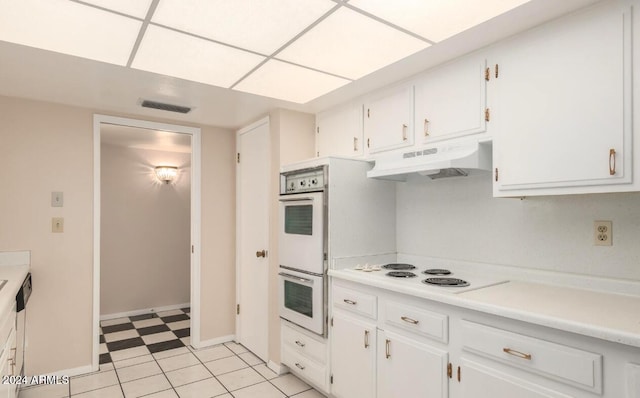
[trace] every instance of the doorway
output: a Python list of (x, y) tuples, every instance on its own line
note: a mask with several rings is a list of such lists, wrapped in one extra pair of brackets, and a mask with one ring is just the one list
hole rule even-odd
[[(200, 129), (196, 128), (100, 115), (94, 115), (94, 314), (92, 367), (95, 371), (104, 360), (105, 341), (99, 342), (101, 318), (112, 319), (142, 319), (149, 314), (164, 314), (163, 320), (178, 320), (174, 312), (187, 311), (179, 325), (190, 328), (190, 345), (199, 347), (200, 303), (200, 252), (199, 248), (200, 236)], [(155, 348), (145, 338), (151, 340), (160, 334), (147, 337), (141, 335), (131, 340), (131, 344), (143, 344), (150, 349)], [(156, 173), (156, 166), (170, 166), (169, 171), (175, 174), (173, 181), (161, 181), (170, 178)], [(137, 325), (135, 330), (117, 332), (124, 335), (137, 332)], [(185, 339), (178, 339), (172, 342), (180, 345)], [(120, 288), (118, 293), (109, 291)]]

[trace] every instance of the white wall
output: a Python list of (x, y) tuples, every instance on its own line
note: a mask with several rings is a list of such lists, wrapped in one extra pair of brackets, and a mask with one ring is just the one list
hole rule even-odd
[[(399, 253), (539, 269), (634, 280), (640, 280), (640, 193), (628, 193), (535, 197), (520, 199), (493, 198), (491, 177), (487, 175), (433, 181), (417, 176), (405, 183), (397, 183), (397, 244)], [(594, 220), (611, 220), (613, 224), (613, 247), (593, 246), (593, 224)]]
[[(29, 375), (89, 367), (92, 361), (93, 202), (93, 114), (105, 112), (44, 102), (0, 96), (0, 217), (3, 221), (0, 231), (0, 251), (31, 250), (34, 290), (30, 300), (27, 321), (28, 350), (26, 355), (27, 371)], [(202, 239), (201, 262), (201, 340), (207, 340), (234, 335), (235, 309), (235, 137), (232, 131), (209, 126), (200, 126), (202, 130)], [(51, 217), (65, 217), (65, 233), (51, 234)], [(64, 208), (50, 208), (51, 191), (64, 191)], [(173, 123), (169, 120), (157, 119), (153, 121)]]
[[(101, 270), (100, 315), (106, 315), (165, 306), (190, 303), (190, 169), (191, 153), (185, 153), (136, 149), (102, 143), (101, 148)], [(170, 184), (161, 183), (155, 176), (154, 168), (158, 165), (176, 165), (179, 171), (178, 178)]]

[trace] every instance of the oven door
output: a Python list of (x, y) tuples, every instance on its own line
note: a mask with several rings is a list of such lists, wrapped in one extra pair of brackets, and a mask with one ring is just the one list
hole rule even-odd
[(285, 319), (301, 327), (320, 335), (324, 335), (324, 315), (325, 311), (324, 294), (325, 277), (321, 276), (312, 275), (287, 269), (281, 269), (279, 276), (279, 288), (280, 314), (281, 318)]
[(278, 254), (280, 266), (296, 269), (319, 275), (324, 274), (324, 244), (325, 228), (324, 205), (324, 192), (312, 192), (299, 194), (285, 195), (280, 196), (279, 225), (279, 250)]

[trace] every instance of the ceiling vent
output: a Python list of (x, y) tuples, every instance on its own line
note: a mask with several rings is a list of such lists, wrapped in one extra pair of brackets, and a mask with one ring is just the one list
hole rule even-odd
[(192, 108), (182, 106), (163, 103), (152, 101), (147, 100), (143, 100), (141, 104), (142, 107), (150, 108), (155, 109), (172, 112), (180, 113), (185, 114), (190, 112)]

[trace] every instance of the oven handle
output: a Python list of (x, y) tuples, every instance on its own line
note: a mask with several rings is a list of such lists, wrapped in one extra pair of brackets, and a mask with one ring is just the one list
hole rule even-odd
[(279, 201), (282, 202), (287, 202), (304, 201), (312, 201), (315, 199), (312, 197), (302, 197), (300, 198), (280, 198)]
[(278, 275), (289, 278), (296, 279), (302, 282), (309, 283), (313, 283), (313, 280), (296, 276), (291, 274), (280, 272)]

